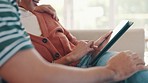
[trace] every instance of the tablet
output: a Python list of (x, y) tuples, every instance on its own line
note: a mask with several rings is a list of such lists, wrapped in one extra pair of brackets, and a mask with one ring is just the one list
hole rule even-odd
[[(126, 20), (122, 20), (113, 31), (109, 40), (107, 44), (99, 53), (90, 63), (91, 64), (95, 64), (96, 63), (98, 59), (100, 59), (107, 50), (112, 47), (115, 42), (128, 30), (131, 25), (133, 25), (133, 22)], [(102, 41), (102, 43), (103, 43), (103, 42)]]

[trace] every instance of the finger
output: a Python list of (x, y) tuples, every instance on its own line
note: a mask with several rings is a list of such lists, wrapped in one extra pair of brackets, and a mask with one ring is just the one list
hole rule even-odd
[(36, 8), (35, 6), (33, 10), (39, 12), (44, 12), (42, 11), (41, 10), (39, 6), (36, 6)]
[(93, 51), (94, 50), (93, 46), (94, 48), (94, 41), (90, 41), (86, 44), (88, 45), (90, 50)]
[(56, 11), (51, 10), (47, 8), (46, 9), (45, 11), (47, 11), (45, 12), (51, 15), (53, 19), (56, 19), (54, 20), (59, 21), (59, 19), (56, 14)]
[(140, 58), (135, 60), (134, 60), (137, 66), (138, 65), (145, 65), (145, 62)]
[(109, 38), (105, 39), (103, 39), (105, 40), (98, 45), (98, 50), (100, 50), (107, 45), (107, 44), (109, 40)]
[(108, 39), (111, 35), (113, 31), (109, 31), (106, 35), (105, 33), (105, 37), (108, 37)]
[(133, 52), (127, 51), (127, 54), (130, 55), (134, 62), (135, 61), (136, 61), (138, 65), (138, 62), (140, 62), (144, 63), (144, 61), (138, 54)]
[(126, 55), (132, 56), (131, 55), (134, 53), (129, 50), (127, 50), (123, 52), (127, 54)]
[(105, 37), (101, 36), (103, 37), (100, 37), (96, 42), (95, 40), (95, 45), (99, 46), (98, 47), (102, 46), (102, 45), (105, 41)]
[(59, 19), (56, 15), (55, 17), (55, 20), (58, 21), (59, 21)]
[(93, 51), (94, 49), (93, 48), (89, 48), (89, 51)]
[(143, 65), (137, 65), (137, 69), (138, 71), (141, 70), (148, 70), (148, 67)]
[(107, 44), (107, 43), (109, 40), (112, 33), (112, 31), (110, 31), (110, 32), (102, 36), (96, 41), (95, 40), (95, 45), (98, 45), (98, 47), (102, 46), (103, 43)]
[(48, 13), (52, 15), (55, 15), (55, 11), (54, 11), (49, 7), (47, 7), (43, 10), (47, 11), (45, 12)]
[(89, 41), (88, 44), (89, 47), (90, 45), (90, 48), (94, 46), (94, 41)]
[(56, 14), (53, 14), (52, 17), (54, 19), (56, 19)]
[(35, 7), (34, 11), (41, 12), (45, 12), (51, 15), (53, 19), (56, 19), (54, 20), (59, 21), (58, 17), (56, 15), (55, 9), (54, 11), (52, 8), (43, 6), (37, 7), (39, 6)]
[(45, 12), (51, 15), (53, 19), (56, 19), (54, 20), (59, 21), (59, 19), (56, 14), (56, 11), (49, 7), (48, 9), (47, 7), (45, 11), (47, 11)]
[(47, 9), (46, 8), (47, 12), (52, 13), (52, 14), (55, 19), (56, 15), (56, 10), (50, 5), (49, 5), (46, 7)]
[(47, 6), (52, 10), (55, 11), (55, 9), (50, 5)]
[(98, 50), (98, 46), (94, 45), (92, 46), (94, 47), (90, 47), (97, 51)]
[(113, 31), (110, 31), (101, 37), (106, 40), (108, 39), (109, 40), (111, 36), (112, 32)]
[(103, 39), (109, 39), (112, 33), (112, 31), (109, 32), (102, 36)]
[[(91, 43), (90, 48), (94, 48), (95, 46), (93, 41), (92, 44)], [(89, 43), (89, 42), (88, 41), (88, 43)]]
[(132, 56), (134, 60), (140, 58), (138, 59), (142, 59), (140, 56), (135, 53), (133, 53)]
[(44, 5), (39, 5), (41, 6), (36, 6), (34, 10), (34, 11), (41, 12), (45, 12), (51, 14), (49, 15), (54, 15), (55, 14), (55, 10), (52, 8), (50, 7), (52, 6)]
[(135, 66), (139, 69), (143, 69), (143, 66), (145, 66), (145, 63), (143, 59), (139, 57), (137, 57), (133, 59), (133, 63), (137, 65)]
[(55, 12), (55, 9), (50, 5), (41, 5), (37, 7), (45, 8), (49, 9)]
[(53, 14), (52, 18), (56, 20), (57, 21), (59, 21), (59, 19), (56, 14), (57, 13)]

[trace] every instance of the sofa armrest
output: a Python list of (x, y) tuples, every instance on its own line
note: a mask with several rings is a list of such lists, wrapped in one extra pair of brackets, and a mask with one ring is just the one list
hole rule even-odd
[[(140, 55), (143, 59), (144, 55), (144, 51), (145, 45), (144, 40), (145, 42), (144, 38), (145, 40), (144, 33), (144, 29), (141, 29), (137, 28), (135, 29), (130, 29), (124, 34), (123, 35), (111, 48), (109, 51), (117, 51), (130, 50), (135, 52), (139, 54), (140, 54)], [(97, 39), (102, 35), (106, 33), (112, 29), (99, 29), (97, 30), (70, 30), (70, 31), (73, 35), (77, 37), (77, 39), (82, 40), (95, 40)]]

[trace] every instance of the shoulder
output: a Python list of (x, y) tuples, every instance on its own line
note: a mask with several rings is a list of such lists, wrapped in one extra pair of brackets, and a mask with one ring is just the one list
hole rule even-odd
[(20, 20), (18, 12), (17, 6), (14, 0), (0, 0), (0, 47), (1, 45), (0, 50), (0, 66), (12, 56), (17, 52), (23, 49), (33, 48), (32, 47), (32, 45), (29, 37), (26, 32), (25, 32), (23, 27), (21, 23), (20, 24)]

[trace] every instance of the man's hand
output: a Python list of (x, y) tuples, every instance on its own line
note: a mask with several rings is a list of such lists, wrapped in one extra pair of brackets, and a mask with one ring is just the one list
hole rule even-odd
[(59, 21), (59, 20), (56, 14), (56, 10), (50, 5), (39, 5), (41, 6), (36, 6), (34, 9), (34, 11), (41, 12), (45, 12), (51, 15), (53, 19), (57, 20), (55, 21)]
[(137, 55), (137, 54), (130, 51), (124, 51), (126, 52), (121, 52), (114, 56), (109, 60), (107, 64), (107, 68), (111, 70), (115, 73), (114, 78), (115, 81), (123, 80), (129, 77), (135, 73), (141, 70), (142, 70), (146, 69), (144, 61), (138, 56), (140, 55)]

